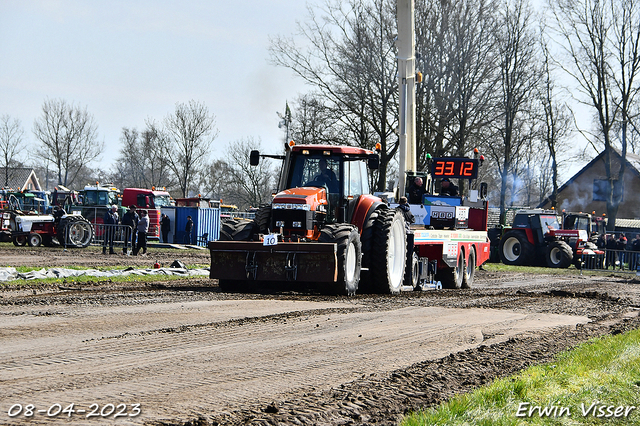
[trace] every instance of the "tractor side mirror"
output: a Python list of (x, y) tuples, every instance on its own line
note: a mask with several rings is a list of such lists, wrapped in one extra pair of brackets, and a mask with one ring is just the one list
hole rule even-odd
[(377, 170), (379, 167), (379, 158), (378, 154), (370, 154), (368, 157), (368, 162), (367, 162), (369, 170)]
[(488, 185), (486, 182), (482, 182), (480, 185), (479, 194), (480, 199), (486, 199), (488, 191)]
[(257, 166), (259, 163), (260, 158), (260, 154), (258, 150), (252, 150), (250, 153), (250, 165), (253, 166)]

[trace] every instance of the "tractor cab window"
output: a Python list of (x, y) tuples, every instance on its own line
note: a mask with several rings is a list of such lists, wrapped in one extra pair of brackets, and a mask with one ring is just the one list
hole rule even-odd
[(298, 155), (295, 160), (293, 167), (290, 174), (291, 180), (289, 187), (300, 187), (304, 186), (327, 187), (329, 193), (339, 193), (340, 188), (338, 179), (340, 168), (340, 162), (339, 158), (319, 155)]
[(557, 230), (561, 229), (557, 216), (553, 215), (541, 215), (540, 218), (542, 230), (543, 235), (553, 230)]
[(358, 160), (356, 161), (344, 161), (344, 196), (351, 196), (355, 198), (363, 194), (369, 193), (368, 180), (366, 166), (363, 161)]

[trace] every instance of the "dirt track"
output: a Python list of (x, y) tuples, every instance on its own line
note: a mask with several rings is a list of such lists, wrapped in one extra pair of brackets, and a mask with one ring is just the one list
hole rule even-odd
[[(142, 412), (137, 417), (117, 419), (115, 424), (396, 424), (403, 412), (432, 404), (538, 362), (548, 361), (553, 354), (594, 336), (639, 326), (640, 285), (626, 279), (537, 276), (499, 276), (478, 270), (476, 288), (471, 290), (406, 293), (396, 296), (361, 296), (342, 298), (289, 294), (236, 295), (220, 293), (214, 282), (202, 278), (150, 286), (127, 284), (127, 289), (108, 282), (68, 286), (72, 291), (54, 286), (0, 292), (0, 423), (25, 424), (27, 419), (22, 414), (10, 419), (7, 413), (12, 404), (31, 404), (48, 409), (55, 403), (86, 408), (92, 403), (113, 405), (140, 403)], [(1, 266), (32, 264), (47, 266), (103, 266), (125, 262), (146, 265), (151, 259), (169, 262), (176, 258), (188, 264), (207, 264), (208, 252), (154, 255), (146, 259), (76, 252), (41, 253), (27, 248), (18, 251), (0, 249)], [(69, 424), (94, 424), (100, 420), (75, 413)], [(29, 424), (52, 424), (45, 412), (29, 418)], [(67, 424), (61, 414), (52, 419), (54, 424)], [(114, 423), (111, 415), (104, 423)]]

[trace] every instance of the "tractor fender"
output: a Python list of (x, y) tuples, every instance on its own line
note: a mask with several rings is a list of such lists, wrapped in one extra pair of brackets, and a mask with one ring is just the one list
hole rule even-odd
[(380, 198), (372, 195), (362, 195), (359, 199), (358, 204), (354, 212), (351, 222), (351, 224), (356, 225), (358, 228), (361, 235), (364, 227), (373, 212), (381, 205), (386, 205)]

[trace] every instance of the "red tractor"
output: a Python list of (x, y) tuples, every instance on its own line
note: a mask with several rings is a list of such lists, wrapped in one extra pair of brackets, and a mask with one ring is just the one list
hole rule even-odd
[[(270, 205), (261, 206), (253, 221), (234, 219), (226, 220), (221, 229), (220, 242), (210, 243), (212, 262), (210, 272), (211, 278), (217, 278), (223, 291), (236, 290), (249, 280), (272, 281), (290, 281), (316, 283), (331, 293), (354, 294), (359, 288), (361, 274), (371, 277), (365, 281), (371, 286), (365, 291), (386, 292), (398, 292), (403, 284), (407, 247), (404, 221), (400, 212), (387, 206), (380, 198), (370, 195), (367, 169), (377, 169), (380, 160), (376, 153), (361, 148), (317, 145), (287, 146), (286, 154), (282, 156), (261, 156), (284, 159), (278, 186), (279, 191)], [(258, 164), (261, 155), (255, 150), (249, 159), (252, 165)]]
[(42, 245), (51, 246), (55, 243), (69, 247), (77, 247), (84, 248), (90, 244), (94, 236), (94, 231), (90, 222), (80, 215), (41, 215), (33, 213), (26, 213), (14, 210), (4, 210), (3, 215), (3, 221), (9, 225), (6, 231), (9, 237), (17, 247), (27, 245), (34, 247)]
[(596, 247), (589, 242), (589, 235), (585, 229), (563, 229), (560, 223), (560, 219), (555, 211), (551, 210), (532, 209), (517, 211), (511, 228), (506, 228), (499, 242), (499, 253), (502, 262), (509, 265), (527, 265), (546, 266), (554, 268), (567, 268), (573, 263), (580, 268), (583, 250), (588, 249), (594, 250)]

